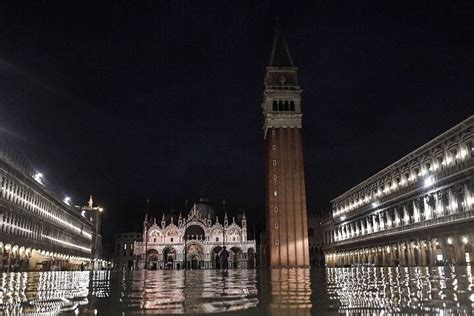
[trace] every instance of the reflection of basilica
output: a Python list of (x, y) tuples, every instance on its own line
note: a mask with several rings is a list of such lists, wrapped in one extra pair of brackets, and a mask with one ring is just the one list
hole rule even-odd
[(242, 216), (240, 226), (233, 218), (230, 224), (226, 213), (222, 225), (214, 214), (214, 210), (209, 202), (202, 200), (194, 205), (187, 217), (178, 216), (177, 224), (172, 216), (162, 216), (161, 225), (157, 225), (156, 218), (150, 220), (147, 215), (144, 221), (143, 241), (134, 243), (134, 254), (137, 268), (160, 269), (169, 268), (178, 269), (185, 266), (192, 269), (209, 268), (220, 268), (222, 251), (225, 247), (229, 254), (228, 260), (229, 268), (255, 268), (255, 251), (256, 247), (255, 240), (247, 240), (247, 226), (245, 214)]

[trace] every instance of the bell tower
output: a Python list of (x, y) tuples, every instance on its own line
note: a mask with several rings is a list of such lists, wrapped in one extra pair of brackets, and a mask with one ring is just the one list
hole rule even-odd
[(297, 71), (281, 30), (277, 27), (274, 38), (272, 51), (269, 64), (266, 68), (262, 106), (264, 118), (264, 135), (266, 150), (266, 222), (267, 249), (270, 267), (309, 267), (309, 249), (307, 231), (307, 218), (302, 139), (301, 89), (297, 80)]

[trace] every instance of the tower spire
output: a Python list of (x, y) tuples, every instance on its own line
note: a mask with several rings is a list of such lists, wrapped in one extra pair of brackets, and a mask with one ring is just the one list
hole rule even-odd
[(278, 20), (276, 20), (275, 27), (275, 32), (269, 66), (274, 67), (295, 67), (292, 57), (283, 34), (279, 26)]

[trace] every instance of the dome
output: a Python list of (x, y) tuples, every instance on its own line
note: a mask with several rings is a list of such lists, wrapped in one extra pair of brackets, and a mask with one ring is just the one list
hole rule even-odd
[(197, 213), (202, 217), (200, 218), (208, 218), (209, 215), (212, 218), (214, 218), (218, 210), (215, 204), (206, 199), (202, 198), (198, 202), (194, 204), (195, 209)]

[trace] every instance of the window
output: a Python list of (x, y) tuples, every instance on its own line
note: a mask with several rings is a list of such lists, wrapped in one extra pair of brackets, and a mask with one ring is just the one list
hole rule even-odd
[(277, 175), (273, 175), (273, 180), (277, 181), (275, 180), (277, 180)]
[(282, 101), (279, 101), (278, 104), (278, 110), (280, 111), (284, 111), (284, 106)]
[(295, 111), (295, 106), (294, 101), (290, 101), (290, 111)]
[(276, 150), (276, 145), (272, 145), (272, 150)]
[(274, 196), (277, 196), (277, 192), (276, 189), (273, 193)]
[(277, 247), (279, 245), (279, 241), (277, 238), (274, 242), (274, 243)]
[(277, 161), (275, 160), (273, 160), (272, 163), (275, 167), (277, 165)]
[(153, 242), (156, 242), (158, 240), (155, 238), (153, 238)]
[(123, 244), (123, 249), (126, 250), (127, 248), (127, 244)]
[(277, 111), (278, 109), (277, 102), (278, 101), (274, 100), (272, 105), (272, 109), (273, 111)]
[(219, 241), (219, 237), (216, 237), (216, 241), (218, 242)]
[(275, 206), (273, 210), (275, 211), (273, 212), (278, 212), (279, 210), (277, 206)]
[(279, 227), (278, 223), (275, 223), (274, 225), (275, 229), (278, 229)]
[(170, 242), (173, 242), (173, 238), (170, 238)]
[(286, 101), (284, 103), (284, 111), (288, 112), (289, 110), (289, 103), (290, 102)]

